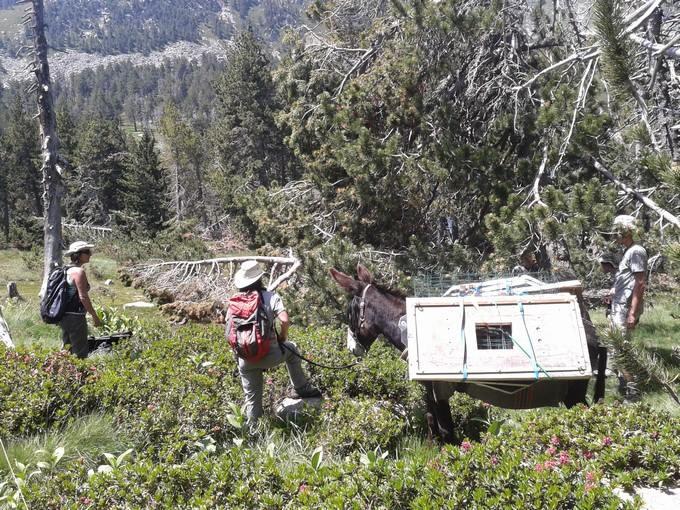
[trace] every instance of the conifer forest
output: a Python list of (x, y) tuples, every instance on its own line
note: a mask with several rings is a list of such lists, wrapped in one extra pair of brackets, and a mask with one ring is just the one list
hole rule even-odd
[[(641, 486), (673, 489), (680, 508), (680, 378), (680, 2), (663, 0), (0, 0), (0, 324), (13, 335), (16, 348), (0, 348), (0, 508), (638, 508), (657, 510), (640, 492)], [(224, 338), (224, 306), (237, 263), (251, 255), (265, 261), (292, 318), (291, 337), (320, 364), (345, 365), (353, 360), (344, 345), (349, 301), (328, 270), (357, 275), (357, 264), (369, 268), (376, 281), (406, 297), (440, 295), (452, 284), (512, 276), (529, 270), (554, 282), (579, 280), (598, 335), (608, 337), (601, 299), (612, 277), (601, 269), (603, 256), (622, 256), (612, 225), (618, 215), (630, 215), (649, 258), (644, 314), (633, 337), (609, 338), (619, 364), (636, 373), (644, 395), (642, 403), (622, 402), (611, 379), (602, 405), (506, 412), (457, 393), (452, 399), (455, 444), (443, 446), (428, 437), (421, 385), (409, 381), (400, 354), (379, 342), (351, 374), (304, 365), (324, 394), (323, 404), (292, 426), (270, 419), (255, 435), (247, 430), (236, 364)], [(92, 298), (106, 326), (99, 333), (132, 330), (135, 336), (101, 359), (72, 360), (57, 344), (58, 328), (38, 323), (38, 293), (61, 249), (80, 239), (96, 245), (88, 276), (93, 284)], [(285, 370), (265, 372), (265, 407), (271, 415), (288, 382)], [(154, 309), (135, 317), (116, 305), (135, 299), (149, 300)], [(24, 297), (3, 296), (12, 281)]]

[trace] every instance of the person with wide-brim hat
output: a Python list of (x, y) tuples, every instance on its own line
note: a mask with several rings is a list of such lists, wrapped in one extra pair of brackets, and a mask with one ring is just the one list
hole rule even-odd
[(64, 315), (59, 324), (61, 328), (63, 345), (72, 353), (81, 358), (87, 357), (89, 351), (87, 338), (88, 334), (88, 328), (86, 318), (88, 312), (92, 318), (94, 326), (99, 327), (102, 323), (91, 302), (89, 295), (90, 286), (83, 265), (89, 262), (93, 253), (94, 245), (83, 241), (77, 241), (70, 244), (64, 255), (70, 257), (70, 263), (66, 268), (66, 279), (67, 283), (66, 296), (67, 303)]
[[(250, 361), (237, 356), (238, 366), (245, 397), (246, 411), (250, 428), (254, 427), (264, 411), (262, 402), (263, 394), (264, 370), (273, 368), (285, 362), (293, 389), (290, 395), (294, 398), (310, 398), (321, 397), (320, 391), (311, 385), (301, 366), (301, 360), (296, 344), (288, 340), (289, 317), (281, 298), (276, 292), (268, 291), (261, 280), (265, 273), (256, 260), (246, 260), (240, 267), (234, 276), (233, 283), (240, 293), (259, 292), (262, 298), (263, 307), (267, 317), (267, 323), (271, 325), (273, 329), (269, 333), (273, 343), (265, 356), (257, 361)], [(229, 335), (231, 320), (227, 314), (226, 323), (226, 334)], [(275, 326), (278, 322), (278, 332)]]

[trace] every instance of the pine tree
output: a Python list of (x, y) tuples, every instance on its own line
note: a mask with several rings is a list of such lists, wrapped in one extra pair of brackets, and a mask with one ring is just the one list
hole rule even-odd
[(185, 213), (199, 217), (203, 224), (207, 226), (207, 213), (205, 201), (204, 166), (206, 162), (206, 155), (200, 135), (196, 128), (192, 128), (182, 117), (176, 105), (169, 101), (165, 106), (160, 122), (160, 130), (170, 146), (174, 167), (174, 203), (177, 219), (182, 219)]
[(217, 119), (213, 128), (212, 137), (224, 185), (225, 198), (230, 201), (235, 198), (236, 190), (244, 185), (269, 187), (274, 181), (283, 182), (292, 175), (290, 154), (283, 144), (283, 138), (273, 118), (279, 106), (271, 75), (269, 60), (262, 46), (251, 30), (244, 32), (237, 38), (225, 71), (216, 83)]
[(38, 165), (39, 143), (37, 135), (38, 131), (35, 122), (31, 120), (20, 96), (16, 95), (10, 107), (7, 125), (4, 132), (5, 136), (7, 179), (8, 190), (15, 208), (14, 215), (42, 216), (42, 205), (40, 183), (41, 178)]
[(122, 197), (124, 206), (122, 223), (130, 230), (139, 230), (143, 233), (154, 235), (163, 229), (170, 216), (168, 208), (168, 187), (166, 171), (161, 167), (155, 139), (150, 131), (145, 130), (139, 142), (134, 144), (126, 165)]
[(112, 213), (121, 209), (120, 182), (123, 174), (124, 162), (127, 155), (127, 149), (124, 137), (117, 123), (100, 118), (93, 118), (82, 123), (79, 130), (80, 134), (74, 160), (75, 171), (70, 177), (67, 184), (67, 191), (66, 209), (75, 220), (82, 222), (90, 222), (101, 225), (109, 223)]

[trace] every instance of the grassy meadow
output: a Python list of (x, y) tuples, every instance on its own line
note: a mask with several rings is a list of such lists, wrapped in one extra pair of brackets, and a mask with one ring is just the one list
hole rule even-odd
[[(40, 323), (37, 299), (41, 262), (33, 253), (0, 250), (0, 284), (15, 280), (25, 301), (3, 303), (3, 311), (18, 347), (16, 351), (0, 351), (0, 508), (185, 508), (392, 509), (467, 508), (638, 508), (639, 498), (625, 503), (613, 490), (645, 486), (676, 487), (680, 481), (680, 409), (658, 388), (647, 389), (640, 404), (623, 404), (610, 377), (605, 404), (590, 407), (556, 408), (508, 412), (456, 394), (451, 401), (458, 444), (443, 446), (427, 438), (420, 386), (407, 380), (405, 366), (394, 351), (378, 341), (367, 358), (351, 370), (331, 371), (307, 366), (308, 373), (325, 394), (321, 409), (304, 411), (294, 421), (282, 422), (273, 413), (288, 389), (285, 367), (265, 373), (265, 417), (255, 432), (245, 426), (241, 387), (232, 354), (224, 343), (222, 326), (197, 324), (171, 328), (156, 309), (123, 312), (122, 304), (144, 298), (139, 290), (123, 287), (116, 278), (116, 261), (96, 253), (87, 271), (95, 304), (106, 308), (108, 325), (133, 325), (136, 337), (115, 347), (111, 355), (78, 360), (59, 351), (58, 328)], [(652, 290), (635, 340), (679, 369), (672, 352), (680, 335), (677, 306), (671, 295)], [(334, 366), (352, 361), (340, 325), (308, 328), (292, 327), (291, 335), (302, 351)], [(595, 323), (604, 325), (604, 309), (590, 311)]]
[(10, 34), (19, 32), (23, 14), (24, 16), (24, 5), (17, 5), (10, 8), (0, 10), (0, 33)]

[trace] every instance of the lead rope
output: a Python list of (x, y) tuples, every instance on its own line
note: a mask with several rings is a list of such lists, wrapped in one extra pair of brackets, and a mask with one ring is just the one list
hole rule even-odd
[[(341, 370), (350, 368), (360, 364), (360, 360), (346, 365), (338, 366), (330, 366), (321, 364), (313, 361), (305, 357), (298, 353), (292, 348), (282, 343), (280, 343), (281, 348), (284, 348), (300, 359), (312, 365), (322, 368), (333, 370)], [(365, 318), (365, 296), (368, 289), (373, 284), (368, 284), (364, 289), (361, 296), (361, 300), (359, 306), (359, 329), (363, 325)]]
[(333, 370), (338, 370), (347, 369), (355, 366), (361, 363), (360, 361), (356, 361), (352, 363), (346, 365), (336, 366), (330, 366), (321, 364), (313, 361), (296, 352), (293, 348), (288, 346), (284, 343), (280, 343), (281, 348), (284, 348), (300, 359), (310, 364), (321, 368)]

